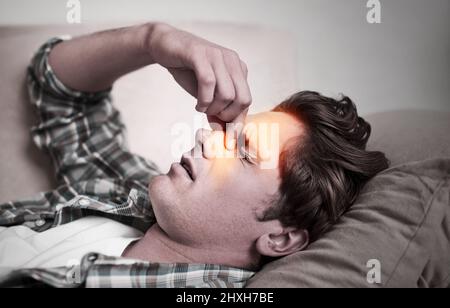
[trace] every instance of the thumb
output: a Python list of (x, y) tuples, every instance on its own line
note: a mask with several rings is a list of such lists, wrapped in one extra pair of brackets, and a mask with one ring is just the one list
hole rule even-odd
[(228, 150), (232, 150), (235, 146), (237, 141), (241, 134), (244, 128), (246, 119), (248, 112), (249, 109), (247, 108), (232, 121), (226, 128), (226, 146)]

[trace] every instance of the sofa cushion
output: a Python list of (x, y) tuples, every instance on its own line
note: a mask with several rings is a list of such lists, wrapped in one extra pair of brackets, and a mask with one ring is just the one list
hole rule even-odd
[(369, 141), (369, 149), (379, 149), (386, 153), (393, 166), (407, 162), (416, 161), (441, 157), (450, 157), (450, 113), (446, 112), (419, 110), (403, 110), (378, 113), (364, 117), (372, 124), (372, 135)]
[[(247, 287), (432, 287), (450, 287), (450, 275), (450, 157), (406, 164), (386, 170), (373, 179), (365, 188), (355, 204), (325, 236), (309, 246), (307, 250), (289, 256), (269, 264), (250, 281)], [(372, 284), (373, 280), (375, 273), (370, 270), (380, 270), (379, 283)]]

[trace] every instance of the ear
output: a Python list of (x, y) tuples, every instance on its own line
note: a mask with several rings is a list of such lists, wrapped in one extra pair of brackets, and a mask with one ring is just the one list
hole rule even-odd
[(293, 253), (303, 250), (307, 246), (309, 242), (309, 236), (308, 231), (303, 229), (289, 228), (282, 228), (280, 232), (274, 233), (269, 233), (265, 234), (258, 238), (256, 244), (256, 248), (259, 254), (270, 257), (279, 257), (286, 256)]

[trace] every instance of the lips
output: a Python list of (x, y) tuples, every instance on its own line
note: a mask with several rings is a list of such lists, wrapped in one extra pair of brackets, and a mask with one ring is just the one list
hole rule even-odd
[(189, 157), (185, 156), (183, 156), (181, 160), (180, 165), (184, 168), (191, 179), (193, 181), (195, 181), (196, 176), (195, 175), (195, 171), (193, 161), (193, 159)]

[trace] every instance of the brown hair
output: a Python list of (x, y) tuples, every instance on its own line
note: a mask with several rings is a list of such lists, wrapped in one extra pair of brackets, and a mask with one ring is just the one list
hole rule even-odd
[(315, 241), (335, 223), (343, 213), (345, 213), (354, 202), (366, 182), (378, 173), (388, 167), (389, 163), (385, 156), (382, 152), (366, 150), (366, 145), (371, 133), (371, 125), (358, 115), (356, 107), (350, 98), (344, 96), (338, 100), (323, 96), (317, 92), (305, 91), (297, 93), (276, 107), (273, 111), (287, 113), (294, 116), (306, 126), (305, 134), (281, 152), (280, 161), (280, 167), (282, 182), (274, 205), (264, 215), (263, 220), (279, 219), (283, 225), (295, 227), (308, 230), (311, 243)]

